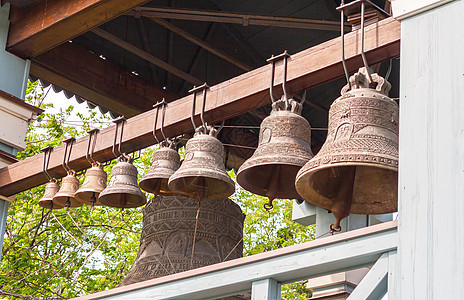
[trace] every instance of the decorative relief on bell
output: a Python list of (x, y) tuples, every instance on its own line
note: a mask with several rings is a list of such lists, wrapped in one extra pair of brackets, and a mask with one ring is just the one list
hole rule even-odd
[[(326, 141), (317, 155), (301, 168), (297, 176), (295, 185), (299, 194), (307, 201), (337, 214), (333, 207), (343, 198), (349, 202), (348, 212), (360, 214), (381, 214), (397, 211), (398, 132), (398, 123), (391, 120), (398, 120), (398, 104), (387, 96), (390, 86), (388, 82), (377, 74), (371, 74), (374, 84), (369, 84), (366, 68), (361, 68), (359, 72), (350, 77), (351, 90), (347, 84), (342, 90), (342, 96), (335, 100), (331, 106), (329, 113), (329, 119), (328, 132)], [(351, 183), (346, 182), (351, 175), (353, 179)], [(349, 188), (343, 189), (344, 185), (351, 186), (351, 193)], [(342, 195), (342, 191), (349, 194)]]
[(181, 196), (175, 195), (173, 196), (157, 196), (143, 208), (143, 225), (138, 254), (131, 269), (120, 285), (126, 285), (176, 273), (232, 259), (241, 257), (243, 249), (243, 223), (245, 216), (238, 205), (231, 200), (226, 198), (215, 201), (203, 201), (199, 215), (192, 268), (190, 264), (194, 235), (195, 220), (198, 200)]

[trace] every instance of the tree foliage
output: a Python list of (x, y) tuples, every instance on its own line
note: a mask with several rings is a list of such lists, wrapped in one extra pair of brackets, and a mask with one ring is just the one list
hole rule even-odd
[[(138, 250), (142, 219), (141, 208), (124, 210), (107, 207), (97, 207), (93, 209), (86, 205), (67, 211), (63, 209), (50, 211), (39, 206), (38, 201), (44, 193), (44, 186), (39, 186), (18, 194), (15, 201), (10, 205), (0, 267), (0, 296), (3, 292), (8, 299), (15, 299), (25, 294), (35, 298), (58, 299), (65, 299), (113, 288), (122, 280), (134, 261)], [(263, 204), (267, 202), (265, 198), (251, 194), (237, 185), (237, 190), (232, 199), (240, 205), (246, 215), (244, 230), (244, 255), (247, 256), (311, 240), (315, 228), (301, 226), (291, 220), (291, 200), (274, 200), (274, 210), (268, 212), (263, 209)], [(44, 102), (45, 92), (38, 82), (28, 84), (26, 101), (46, 110), (30, 127), (26, 138), (27, 148), (17, 154), (18, 159), (23, 159), (40, 153), (40, 149), (49, 145), (54, 147), (61, 144), (63, 139), (70, 136), (78, 137), (86, 135), (88, 130), (96, 127), (101, 128), (110, 124), (109, 118), (90, 109), (84, 114), (78, 113), (79, 123), (73, 123), (68, 120), (74, 113), (74, 106), (70, 105), (57, 113), (47, 112), (53, 109), (53, 104)], [(310, 295), (303, 282), (289, 284), (283, 287), (283, 299), (306, 299)], [(136, 164), (139, 170), (139, 176), (147, 171), (151, 163), (151, 157), (154, 147), (143, 150)], [(114, 161), (105, 167), (105, 171), (110, 172)], [(231, 176), (235, 177), (234, 171), (230, 171)], [(79, 174), (81, 182), (83, 175)]]

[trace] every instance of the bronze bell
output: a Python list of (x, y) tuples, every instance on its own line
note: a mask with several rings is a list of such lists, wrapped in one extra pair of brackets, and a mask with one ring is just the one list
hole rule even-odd
[(194, 137), (187, 141), (185, 158), (180, 167), (170, 178), (168, 182), (169, 189), (175, 193), (199, 200), (214, 200), (226, 198), (233, 194), (235, 190), (235, 186), (233, 181), (227, 173), (224, 164), (224, 149), (222, 143), (218, 140), (216, 136), (218, 132), (214, 127), (208, 125), (204, 126), (202, 125), (196, 129)]
[(155, 195), (173, 195), (172, 191), (168, 188), (168, 180), (180, 166), (180, 157), (176, 149), (177, 143), (167, 140), (166, 140), (160, 143), (160, 148), (153, 153), (152, 165), (150, 169), (142, 178), (139, 184), (142, 189)]
[(47, 209), (60, 209), (64, 207), (60, 205), (59, 205), (55, 202), (54, 204), (53, 199), (53, 198), (59, 190), (60, 188), (56, 180), (57, 179), (52, 178), (46, 185), (44, 194), (40, 200), (38, 202), (39, 206), (40, 206)]
[(66, 177), (62, 178), (62, 186), (53, 198), (53, 202), (63, 207), (69, 208), (72, 207), (79, 207), (84, 204), (75, 199), (75, 193), (78, 189), (79, 185), (79, 181), (76, 176), (74, 170), (69, 170)]
[(299, 171), (296, 181), (296, 188), (298, 192), (306, 201), (331, 211), (337, 220), (336, 227), (340, 220), (349, 215), (350, 211), (356, 214), (382, 214), (397, 211), (398, 169), (398, 104), (387, 96), (391, 86), (384, 78), (376, 74), (371, 74), (375, 88), (370, 87), (368, 76), (366, 68), (361, 68), (357, 73), (350, 77), (350, 83), (342, 89), (341, 95), (330, 107), (327, 139), (318, 154)]
[(310, 147), (311, 128), (309, 122), (301, 116), (302, 105), (293, 99), (286, 100), (284, 95), (282, 99), (273, 103), (271, 114), (263, 120), (260, 127), (259, 142), (258, 146), (251, 158), (245, 161), (238, 170), (237, 181), (243, 188), (255, 194), (269, 197), (269, 199), (280, 198), (286, 199), (299, 198), (298, 194), (293, 183), (297, 173), (300, 168), (313, 157)]
[(106, 188), (107, 176), (100, 163), (96, 162), (97, 163), (92, 163), (92, 167), (86, 171), (84, 183), (82, 185), (75, 193), (75, 198), (79, 201), (85, 204), (96, 206), (101, 206), (102, 204), (98, 199), (100, 193)]
[(138, 172), (136, 167), (132, 163), (132, 158), (125, 154), (123, 154), (117, 158), (117, 163), (113, 168), (111, 172), (111, 178), (107, 187), (99, 194), (99, 200), (103, 205), (121, 208), (133, 208), (145, 205), (146, 203), (146, 196), (141, 190), (137, 183), (137, 178)]

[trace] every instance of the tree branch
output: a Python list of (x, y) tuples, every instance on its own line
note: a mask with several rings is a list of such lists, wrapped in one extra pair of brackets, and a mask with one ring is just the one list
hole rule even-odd
[(2, 290), (0, 290), (0, 295), (12, 296), (13, 297), (21, 299), (39, 300), (54, 299), (60, 299), (60, 297), (52, 297), (42, 298), (34, 297), (29, 295), (25, 295), (13, 293), (6, 292)]

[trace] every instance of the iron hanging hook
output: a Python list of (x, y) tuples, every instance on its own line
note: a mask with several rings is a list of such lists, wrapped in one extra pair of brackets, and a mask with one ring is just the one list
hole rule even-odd
[(195, 112), (196, 96), (197, 91), (202, 91), (203, 93), (202, 107), (200, 115), (200, 118), (204, 129), (206, 129), (206, 123), (204, 119), (204, 115), (206, 100), (206, 91), (209, 87), (206, 82), (205, 83), (198, 87), (194, 86), (193, 89), (189, 90), (189, 93), (193, 93), (193, 100), (192, 109), (191, 120), (193, 127), (196, 132), (197, 128), (194, 119)]
[(76, 139), (73, 137), (69, 137), (71, 138), (64, 139), (63, 141), (65, 144), (65, 149), (62, 166), (66, 171), (68, 174), (71, 170), (71, 168), (69, 166), (69, 162), (71, 154), (73, 144)]
[[(115, 158), (121, 156), (123, 153), (121, 151), (122, 138), (123, 134), (124, 124), (126, 120), (127, 119), (123, 116), (121, 116), (113, 121), (115, 124), (115, 132), (112, 150), (113, 155), (114, 153)], [(119, 139), (119, 143), (117, 144), (118, 127), (121, 122), (121, 129)], [(120, 154), (116, 154), (116, 145), (118, 145), (118, 153)]]
[(53, 149), (53, 147), (49, 146), (46, 147), (40, 150), (44, 153), (43, 170), (43, 172), (47, 178), (47, 179), (49, 182), (52, 178), (48, 172), (48, 167), (51, 154), (51, 152)]
[(270, 90), (270, 94), (271, 102), (273, 103), (276, 101), (273, 94), (273, 89), (275, 73), (275, 64), (274, 55), (271, 55), (271, 56), (267, 61), (271, 63), (271, 77)]
[(166, 112), (167, 101), (166, 103), (165, 98), (163, 98), (161, 104), (162, 106), (163, 104), (163, 110), (161, 124), (161, 133), (163, 137), (164, 141), (168, 140), (164, 132), (164, 124)]
[(363, 62), (367, 72), (370, 84), (374, 83), (373, 82), (373, 80), (369, 68), (366, 56), (364, 50), (364, 45), (365, 19), (365, 3), (363, 0), (361, 3), (361, 54)]
[(273, 89), (275, 74), (275, 67), (276, 61), (282, 59), (283, 57), (283, 74), (282, 87), (286, 105), (288, 108), (289, 104), (288, 93), (286, 85), (287, 81), (287, 73), (288, 57), (290, 57), (286, 49), (283, 53), (276, 56), (272, 55), (268, 60), (267, 58), (267, 62), (271, 63), (271, 74), (270, 95), (272, 103), (276, 101), (273, 94)]
[(96, 143), (97, 135), (100, 130), (96, 128), (87, 132), (89, 135), (89, 139), (87, 147), (86, 158), (86, 159), (91, 165), (97, 163), (96, 160), (93, 159), (93, 155)]
[[(156, 133), (156, 128), (158, 119), (159, 111), (159, 107), (164, 103), (161, 101), (159, 102), (157, 102), (154, 106), (153, 104), (153, 108), (156, 108), (155, 120), (154, 122), (153, 135), (158, 145), (160, 142), (161, 141), (157, 138)], [(163, 100), (164, 102), (164, 97)]]
[[(348, 86), (348, 90), (351, 90), (351, 83), (349, 79), (349, 74), (347, 68), (345, 57), (345, 51), (344, 46), (345, 48), (344, 39), (344, 12), (343, 7), (341, 10), (340, 8), (341, 16), (341, 45), (342, 59), (342, 63), (344, 71)], [(344, 4), (344, 0), (341, 1), (341, 6), (345, 5)]]

